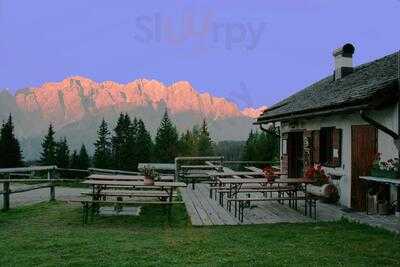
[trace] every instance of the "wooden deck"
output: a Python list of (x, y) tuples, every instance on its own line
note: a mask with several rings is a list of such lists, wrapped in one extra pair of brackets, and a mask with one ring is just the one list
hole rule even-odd
[(179, 189), (186, 206), (187, 211), (190, 217), (192, 225), (198, 226), (215, 225), (235, 225), (239, 224), (239, 220), (237, 219), (230, 213), (224, 208), (219, 205), (215, 200), (209, 198), (209, 192), (207, 186), (202, 184), (196, 184), (195, 190), (192, 190), (192, 187), (182, 188)]
[[(241, 224), (237, 218), (225, 208), (220, 206), (217, 201), (209, 198), (209, 194), (208, 185), (202, 184), (196, 184), (195, 191), (190, 187), (180, 189), (181, 194), (191, 220), (192, 225), (199, 226), (222, 225), (236, 225)], [(315, 220), (303, 215), (303, 206), (301, 202), (298, 204), (299, 210), (297, 211), (292, 209), (286, 205), (282, 205), (276, 202), (260, 202), (249, 209), (245, 209), (244, 214), (244, 221), (242, 224), (260, 224), (283, 223), (296, 223), (315, 222)], [(344, 218), (373, 226), (384, 228), (393, 232), (400, 233), (400, 219), (392, 215), (388, 216), (374, 215), (369, 215), (359, 212), (349, 212), (344, 210), (339, 206), (322, 203), (317, 203), (317, 221), (336, 221)]]

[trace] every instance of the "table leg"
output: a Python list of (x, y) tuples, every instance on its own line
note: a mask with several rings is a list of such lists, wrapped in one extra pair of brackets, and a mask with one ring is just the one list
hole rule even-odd
[(395, 215), (399, 217), (400, 217), (400, 186), (398, 186), (397, 189), (397, 201), (396, 212), (395, 210), (396, 214)]
[(169, 193), (169, 202), (172, 202), (173, 200), (173, 189), (171, 186)]
[[(229, 186), (229, 190), (228, 197), (230, 199), (232, 196), (232, 185), (230, 182)], [(229, 200), (227, 203), (227, 207), (229, 211), (230, 213), (231, 211), (231, 203)]]
[(95, 185), (92, 185), (92, 201), (95, 201), (96, 199), (96, 194)]
[[(238, 197), (238, 194), (240, 190), (240, 187), (242, 186), (236, 185), (235, 188), (235, 201)], [(235, 216), (236, 216), (238, 204), (236, 200), (235, 203)]]
[(305, 193), (304, 206), (304, 215), (307, 216), (307, 208), (308, 210), (307, 204), (307, 200), (308, 202), (307, 197), (308, 199), (307, 193)]
[(366, 213), (368, 216), (369, 212), (369, 204), (368, 206), (369, 198), (368, 200), (369, 192), (368, 194), (369, 188), (369, 184), (366, 180), (366, 191), (365, 195), (366, 203)]

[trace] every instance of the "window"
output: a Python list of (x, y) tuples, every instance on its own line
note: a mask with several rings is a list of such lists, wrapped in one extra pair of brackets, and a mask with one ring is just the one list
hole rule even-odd
[(326, 128), (322, 128), (318, 131), (313, 131), (312, 139), (313, 141), (313, 154), (312, 159), (313, 157), (313, 163), (320, 163), (324, 166), (331, 167), (341, 167), (341, 148), (342, 130), (334, 127), (328, 127)]
[(320, 163), (324, 165), (328, 165), (333, 159), (333, 133), (335, 129), (336, 128), (321, 128), (320, 133)]

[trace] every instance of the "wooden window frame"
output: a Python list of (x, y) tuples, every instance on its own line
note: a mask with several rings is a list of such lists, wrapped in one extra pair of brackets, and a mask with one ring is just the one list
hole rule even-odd
[[(342, 130), (335, 127), (324, 127), (319, 130), (319, 156), (320, 164), (325, 167), (336, 168), (341, 167), (342, 159), (342, 141), (343, 137)], [(338, 157), (334, 157), (334, 149), (338, 149)], [(335, 140), (336, 137), (339, 140)], [(324, 141), (323, 139), (328, 139)]]

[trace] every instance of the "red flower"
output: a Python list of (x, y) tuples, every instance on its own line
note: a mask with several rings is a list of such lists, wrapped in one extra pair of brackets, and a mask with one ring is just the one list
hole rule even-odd
[(308, 179), (315, 181), (315, 183), (320, 185), (324, 184), (329, 183), (329, 178), (325, 173), (325, 172), (320, 164), (316, 164), (315, 166), (311, 167), (308, 168), (305, 174), (305, 177)]
[(270, 178), (275, 176), (275, 174), (272, 167), (270, 166), (268, 166), (263, 169), (264, 175), (265, 177)]

